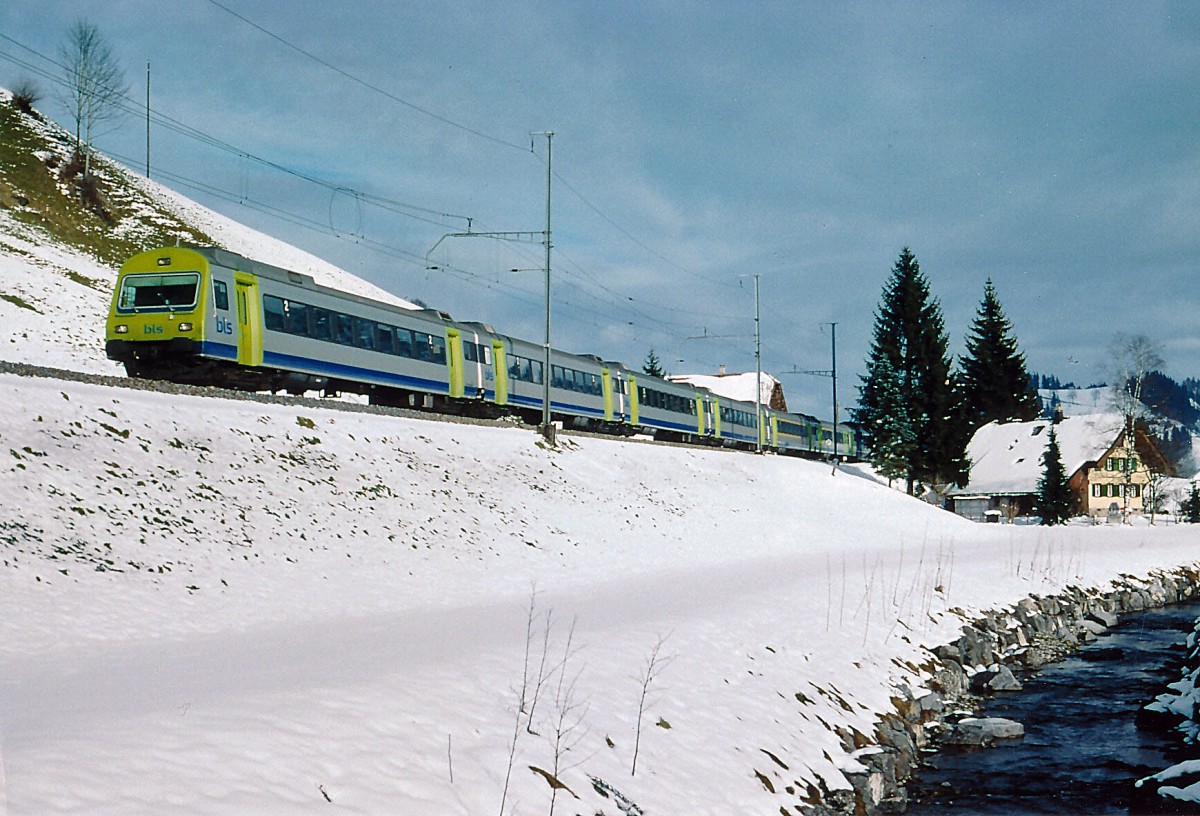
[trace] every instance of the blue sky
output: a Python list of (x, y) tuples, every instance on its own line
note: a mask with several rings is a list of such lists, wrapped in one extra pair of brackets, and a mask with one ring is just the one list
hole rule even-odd
[[(404, 296), (533, 340), (542, 334), (542, 275), (543, 254), (539, 245), (441, 236), (466, 230), (541, 231), (546, 219), (546, 139), (529, 133), (553, 130), (554, 345), (640, 365), (652, 347), (673, 373), (753, 370), (753, 275), (761, 276), (763, 368), (781, 374), (792, 408), (829, 415), (829, 380), (779, 372), (830, 368), (830, 322), (837, 322), (840, 400), (853, 403), (883, 285), (903, 245), (911, 246), (943, 307), (953, 353), (958, 354), (990, 276), (1032, 369), (1084, 384), (1108, 378), (1107, 348), (1115, 332), (1144, 333), (1159, 342), (1172, 375), (1200, 377), (1200, 132), (1200, 6), (1184, 3), (455, 3), (88, 0), (60, 3), (7, 0), (0, 9), (0, 85), (30, 74), (44, 89), (43, 111), (66, 122), (47, 72), (70, 23), (80, 17), (97, 25), (124, 65), (133, 101), (144, 101), (146, 62), (152, 65), (151, 109), (225, 144), (222, 149), (153, 123), (150, 174), (205, 204), (311, 251)], [(106, 125), (96, 144), (140, 168), (146, 159), (144, 111)]]

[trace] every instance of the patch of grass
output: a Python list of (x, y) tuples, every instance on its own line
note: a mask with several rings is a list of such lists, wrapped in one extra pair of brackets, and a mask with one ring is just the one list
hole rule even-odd
[(72, 270), (67, 270), (66, 275), (73, 282), (98, 291), (106, 291), (110, 288), (101, 282), (78, 273)]
[(22, 308), (41, 314), (41, 311), (18, 296), (0, 292), (0, 299), (10, 303), (20, 308)]
[[(74, 139), (68, 132), (29, 113), (23, 113), (12, 101), (0, 103), (0, 207), (8, 209), (16, 220), (46, 232), (58, 240), (115, 267), (135, 253), (158, 246), (173, 245), (178, 241), (199, 244), (214, 244), (209, 236), (146, 198), (137, 187), (126, 183), (126, 173), (96, 153), (91, 160), (92, 174), (86, 181), (73, 168)], [(79, 276), (71, 280), (101, 290), (108, 287)]]

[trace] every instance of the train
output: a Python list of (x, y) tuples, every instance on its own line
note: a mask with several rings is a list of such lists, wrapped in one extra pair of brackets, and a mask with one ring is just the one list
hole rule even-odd
[(371, 404), (477, 416), (515, 416), (533, 424), (542, 421), (548, 375), (551, 419), (565, 427), (624, 436), (642, 435), (683, 443), (754, 449), (813, 457), (861, 458), (860, 436), (852, 425), (833, 423), (721, 396), (701, 387), (652, 376), (598, 356), (550, 349), (550, 371), (545, 371), (545, 346), (502, 334), (486, 323), (457, 321), (439, 310), (403, 308), (318, 284), (311, 276), (276, 267), (215, 247), (178, 246), (149, 250), (129, 258), (119, 270), (106, 324), (106, 357), (123, 364), (128, 376), (254, 391), (365, 395)]

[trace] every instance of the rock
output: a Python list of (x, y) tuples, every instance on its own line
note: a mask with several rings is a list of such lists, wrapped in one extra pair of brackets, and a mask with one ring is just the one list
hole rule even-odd
[(1012, 671), (1005, 665), (1001, 665), (992, 678), (986, 683), (986, 687), (992, 691), (1020, 691), (1023, 687), (1019, 680), (1014, 676)]
[(1086, 620), (1097, 623), (1106, 628), (1110, 628), (1114, 626), (1118, 623), (1118, 616), (1110, 612), (1100, 609), (1093, 608), (1086, 614)]
[(1000, 739), (1012, 739), (1024, 737), (1024, 726), (1016, 721), (1001, 718), (989, 717), (987, 718), (966, 718), (955, 724), (945, 740), (948, 744), (963, 745), (987, 746)]

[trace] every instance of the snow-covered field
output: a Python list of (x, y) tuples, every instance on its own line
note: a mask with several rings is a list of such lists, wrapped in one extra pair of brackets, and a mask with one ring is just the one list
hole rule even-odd
[[(529, 766), (553, 772), (559, 731), (559, 812), (620, 813), (588, 778), (602, 779), (649, 813), (775, 813), (811, 780), (844, 787), (839, 769), (851, 765), (832, 728), (870, 733), (898, 683), (919, 684), (924, 645), (952, 640), (961, 619), (946, 608), (984, 609), (1075, 582), (1089, 584), (1193, 560), (1195, 533), (1185, 527), (1028, 528), (973, 525), (852, 474), (807, 461), (582, 438), (547, 451), (532, 432), (166, 395), (2, 375), (0, 515), (0, 718), (7, 813), (325, 813), (332, 806), (350, 813), (479, 814), (549, 812), (551, 786)], [(656, 644), (662, 643), (643, 714), (636, 776), (631, 773), (642, 677)], [(533, 732), (516, 711), (523, 679)], [(545, 652), (547, 668), (536, 707), (532, 690)]]
[[(974, 610), (1010, 605), (1022, 597), (1193, 562), (1196, 532), (1172, 526), (1038, 528), (973, 525), (849, 471), (795, 459), (581, 438), (547, 450), (533, 432), (137, 391), (0, 374), (0, 814), (330, 813), (389, 814), (775, 814), (800, 802), (814, 784), (844, 789), (843, 769), (856, 767), (837, 733), (869, 735), (894, 696), (925, 681), (926, 647), (950, 641)], [(0, 215), (0, 290), (36, 308), (0, 301), (0, 359), (116, 374), (103, 355), (103, 318), (114, 273)], [(348, 285), (354, 282), (236, 225), (202, 223), (235, 251)]]

